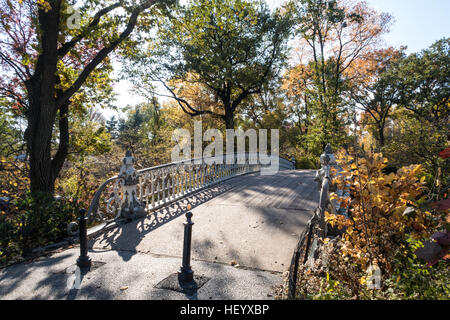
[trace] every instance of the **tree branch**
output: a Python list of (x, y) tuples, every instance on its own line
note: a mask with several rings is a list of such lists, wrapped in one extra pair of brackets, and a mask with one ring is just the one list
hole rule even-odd
[(181, 98), (177, 96), (175, 92), (163, 81), (159, 80), (163, 85), (171, 94), (173, 96), (161, 95), (159, 96), (163, 96), (171, 98), (177, 101), (177, 102), (182, 109), (185, 113), (190, 115), (191, 116), (196, 116), (204, 114), (208, 114), (219, 117), (223, 117), (225, 116), (216, 113), (209, 110), (198, 110), (192, 107), (187, 100)]
[(14, 71), (16, 75), (20, 78), (22, 82), (25, 82), (27, 78), (28, 75), (10, 58), (0, 51), (0, 59), (1, 59), (7, 63)]
[(141, 5), (137, 7), (133, 10), (126, 27), (124, 31), (120, 34), (118, 39), (114, 41), (108, 46), (100, 50), (97, 54), (91, 61), (84, 69), (80, 74), (76, 81), (72, 84), (73, 85), (69, 88), (57, 98), (57, 106), (59, 107), (66, 103), (70, 98), (83, 84), (92, 71), (113, 51), (117, 48), (117, 46), (125, 40), (129, 36), (136, 26), (138, 17), (141, 12), (147, 9), (157, 2), (159, 0), (147, 0)]
[(99, 24), (101, 18), (108, 13), (122, 5), (123, 1), (122, 0), (101, 10), (97, 12), (94, 16), (94, 18), (84, 31), (82, 31), (79, 35), (75, 36), (68, 42), (64, 44), (57, 50), (58, 56), (63, 57), (80, 41), (89, 34), (90, 31)]

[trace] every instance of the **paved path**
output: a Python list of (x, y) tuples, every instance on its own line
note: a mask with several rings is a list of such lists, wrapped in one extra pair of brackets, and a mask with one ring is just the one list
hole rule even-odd
[[(144, 219), (131, 222), (101, 235), (90, 242), (91, 249), (89, 254), (99, 267), (86, 275), (82, 282), (82, 289), (68, 291), (66, 285), (69, 274), (65, 271), (76, 259), (78, 252), (76, 248), (65, 251), (31, 264), (22, 264), (0, 271), (0, 298), (81, 299), (89, 298), (108, 299), (269, 299), (273, 296), (273, 287), (282, 283), (281, 274), (288, 269), (291, 257), (299, 236), (310, 219), (318, 201), (318, 191), (313, 179), (314, 171), (284, 171), (275, 176), (249, 175), (232, 179), (172, 204), (149, 215)], [(193, 218), (192, 267), (196, 275), (201, 275), (210, 279), (193, 297), (179, 292), (155, 288), (158, 283), (179, 269), (182, 253), (184, 213), (188, 204), (192, 206)], [(239, 266), (231, 266), (231, 261)]]

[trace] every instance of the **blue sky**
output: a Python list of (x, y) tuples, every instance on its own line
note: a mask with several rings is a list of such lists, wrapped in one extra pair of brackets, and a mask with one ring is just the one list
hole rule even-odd
[[(399, 47), (404, 44), (408, 47), (407, 53), (418, 52), (428, 47), (438, 40), (445, 37), (450, 37), (450, 0), (366, 0), (370, 6), (380, 12), (389, 12), (394, 18), (394, 23), (391, 28), (391, 32), (384, 36), (387, 46)], [(128, 92), (129, 86), (128, 82), (122, 81), (114, 87), (119, 95), (116, 104), (120, 109), (129, 104), (141, 103), (142, 99), (133, 95)], [(267, 0), (270, 7), (275, 7), (285, 1), (283, 0)], [(112, 115), (117, 113), (107, 110), (103, 110), (104, 115), (108, 118)]]
[(388, 45), (398, 47), (403, 44), (408, 46), (407, 53), (418, 52), (428, 47), (438, 40), (445, 37), (450, 37), (450, 0), (366, 0), (370, 6), (382, 12), (387, 12), (394, 16), (395, 20), (390, 33), (384, 37)]

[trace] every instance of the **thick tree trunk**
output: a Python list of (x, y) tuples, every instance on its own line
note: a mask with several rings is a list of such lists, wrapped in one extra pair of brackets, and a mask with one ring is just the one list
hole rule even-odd
[(225, 115), (225, 121), (226, 129), (234, 129), (234, 116), (231, 112), (227, 112)]
[(231, 101), (231, 100), (229, 95), (222, 99), (222, 100), (224, 104), (224, 109), (225, 115), (223, 116), (224, 122), (225, 120), (226, 129), (234, 129), (234, 112), (233, 105)]
[(51, 146), (51, 140), (56, 113), (54, 104), (45, 104), (36, 96), (34, 105), (31, 105), (30, 111), (28, 117), (28, 126), (25, 135), (30, 163), (30, 188), (32, 192), (38, 192), (53, 193), (54, 189), (54, 182), (56, 178), (52, 169)]
[[(60, 17), (62, 0), (47, 0), (51, 8), (47, 10), (39, 7), (38, 11), (39, 39), (40, 48), (33, 76), (25, 82), (29, 103), (29, 108), (26, 114), (28, 124), (25, 134), (25, 138), (30, 159), (30, 186), (32, 192), (54, 193), (55, 181), (63, 165), (68, 153), (69, 137), (68, 118), (68, 110), (70, 99), (80, 88), (94, 69), (130, 35), (136, 25), (139, 14), (155, 4), (158, 0), (146, 0), (132, 10), (126, 27), (116, 40), (111, 42), (108, 46), (104, 46), (84, 68), (72, 86), (64, 91), (58, 88), (59, 80), (56, 74), (58, 61), (63, 57), (84, 37), (83, 33), (74, 37), (68, 42), (58, 48), (58, 38), (60, 30)], [(87, 28), (86, 33), (97, 26), (100, 18), (116, 8), (124, 4), (120, 1), (101, 10), (96, 14), (94, 19)], [(52, 160), (51, 142), (53, 130), (58, 112), (59, 112), (59, 128), (60, 132), (58, 149)]]
[(57, 111), (55, 86), (56, 88), (56, 76), (58, 55), (57, 54), (57, 45), (60, 15), (60, 1), (56, 0), (50, 2), (53, 9), (47, 11), (40, 9), (38, 14), (41, 33), (41, 51), (37, 61), (34, 75), (26, 83), (30, 108), (26, 114), (28, 122), (27, 128), (25, 134), (30, 163), (30, 188), (32, 192), (38, 192), (53, 193), (54, 189), (55, 175), (52, 169), (51, 146), (52, 133)]

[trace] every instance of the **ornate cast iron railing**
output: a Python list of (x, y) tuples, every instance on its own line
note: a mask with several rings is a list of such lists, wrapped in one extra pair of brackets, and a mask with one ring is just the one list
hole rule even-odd
[[(96, 192), (88, 210), (87, 217), (89, 223), (94, 221), (101, 222), (111, 222), (120, 218), (131, 219), (142, 217), (151, 212), (200, 190), (225, 181), (237, 176), (261, 171), (262, 168), (270, 166), (267, 161), (270, 157), (265, 156), (265, 161), (261, 161), (258, 153), (240, 153), (176, 162), (140, 170), (134, 170), (134, 158), (127, 152), (118, 176), (113, 177), (104, 182)], [(279, 170), (291, 170), (295, 168), (294, 163), (286, 159), (276, 156), (279, 164)], [(76, 236), (78, 227), (77, 222), (73, 222), (68, 225), (68, 233)]]
[(348, 216), (347, 209), (340, 207), (340, 202), (336, 199), (331, 202), (329, 192), (334, 191), (339, 198), (344, 198), (351, 197), (348, 188), (345, 190), (336, 190), (332, 183), (332, 177), (330, 173), (331, 168), (333, 167), (337, 169), (337, 175), (341, 174), (342, 169), (337, 163), (331, 145), (328, 144), (320, 158), (321, 168), (317, 172), (315, 179), (318, 183), (319, 190), (320, 190), (319, 204), (316, 215), (323, 238), (327, 235), (327, 225), (325, 221), (325, 211), (328, 209), (330, 213)]

